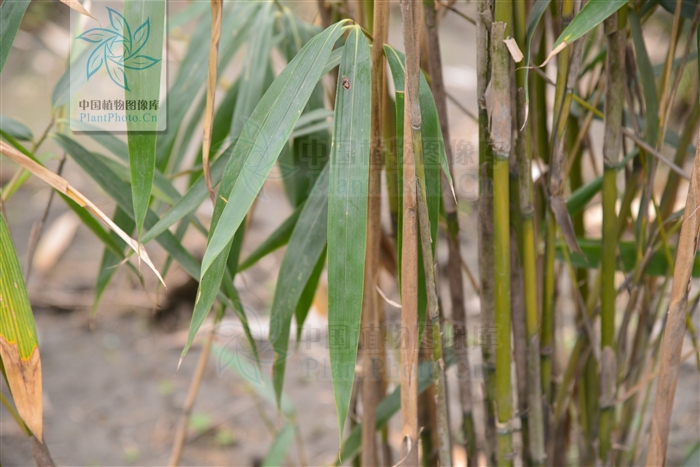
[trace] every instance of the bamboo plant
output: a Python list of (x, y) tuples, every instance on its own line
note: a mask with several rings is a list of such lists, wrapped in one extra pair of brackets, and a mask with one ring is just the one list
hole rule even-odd
[[(170, 266), (176, 262), (199, 286), (180, 362), (187, 357), (207, 319), (216, 325), (231, 311), (242, 327), (250, 358), (265, 384), (268, 402), (280, 413), (265, 465), (290, 464), (288, 450), (294, 439), (302, 465), (304, 435), (284, 389), (288, 361), (326, 274), (328, 290), (328, 346), (338, 432), (336, 465), (457, 465), (463, 456), (468, 465), (639, 465), (657, 466), (672, 462), (672, 411), (680, 364), (699, 366), (693, 278), (700, 276), (696, 207), (700, 181), (696, 133), (700, 121), (697, 61), (700, 7), (693, 1), (480, 0), (476, 2), (429, 0), (317, 0), (318, 17), (304, 19), (292, 1), (194, 3), (183, 6), (178, 25), (166, 29), (166, 0), (125, 0), (121, 29), (114, 32), (129, 54), (134, 40), (128, 21), (147, 25), (154, 39), (141, 45), (154, 67), (123, 67), (122, 86), (168, 102), (158, 117), (168, 120), (168, 130), (128, 123), (125, 134), (71, 130), (72, 86), (70, 69), (55, 85), (49, 126), (38, 138), (4, 106), (0, 118), (0, 155), (9, 176), (0, 193), (0, 365), (11, 399), (0, 393), (1, 403), (31, 441), (38, 465), (51, 465), (51, 432), (43, 425), (41, 363), (34, 318), (15, 246), (7, 210), (32, 176), (48, 184), (105, 248), (96, 274), (94, 312), (119, 267), (143, 284), (167, 283)], [(271, 361), (265, 361), (237, 286), (240, 275), (284, 247), (269, 308)], [(476, 58), (475, 116), (452, 95), (441, 53), (448, 53), (440, 33), (448, 26), (476, 46), (465, 52)], [(267, 214), (255, 205), (272, 173), (279, 173), (291, 214), (254, 249), (249, 248), (250, 218)], [(478, 150), (478, 200), (464, 193), (451, 135), (465, 133), (451, 112), (465, 111), (473, 120)], [(175, 433), (169, 465), (179, 465), (186, 447), (188, 420), (210, 357), (228, 355), (212, 330), (206, 338)], [(0, 72), (4, 69), (30, 1), (5, 0), (0, 6)], [(67, 156), (114, 204), (111, 217), (60, 175)], [(161, 89), (164, 42), (188, 35), (187, 46), (166, 89)], [(62, 1), (89, 23), (98, 6)], [(28, 266), (51, 205), (50, 200), (28, 247)], [(389, 347), (391, 315), (400, 321), (399, 348)], [(206, 245), (200, 260), (183, 240), (190, 234)], [(389, 42), (392, 14), (401, 22), (396, 45)], [(203, 204), (214, 205), (209, 219), (196, 214)], [(154, 249), (162, 250), (165, 262), (150, 260)], [(393, 377), (388, 369), (398, 359), (399, 372)], [(689, 182), (687, 197), (678, 188)]]

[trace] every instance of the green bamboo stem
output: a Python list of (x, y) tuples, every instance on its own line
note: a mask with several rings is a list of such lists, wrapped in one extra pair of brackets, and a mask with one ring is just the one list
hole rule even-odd
[[(546, 457), (544, 443), (544, 424), (542, 412), (542, 401), (540, 361), (539, 320), (537, 291), (536, 236), (534, 220), (533, 194), (531, 173), (532, 155), (531, 150), (532, 126), (530, 125), (519, 131), (516, 146), (516, 155), (519, 174), (519, 212), (518, 225), (520, 257), (522, 270), (524, 307), (525, 311), (526, 355), (527, 411), (523, 428), (524, 459), (527, 465), (542, 466)], [(516, 41), (521, 49), (525, 51), (526, 25), (525, 2), (518, 0), (513, 0), (514, 12), (514, 29)], [(519, 68), (516, 72), (518, 129), (525, 127), (525, 100), (524, 91), (525, 69)]]
[[(459, 227), (457, 213), (457, 194), (453, 197), (447, 188), (448, 182), (444, 173), (442, 177), (443, 188), (443, 201), (447, 222), (448, 251), (449, 251), (447, 271), (452, 309), (452, 317), (454, 324), (454, 352), (458, 362), (457, 369), (462, 417), (461, 427), (468, 464), (476, 463), (476, 438), (472, 410), (471, 372), (467, 340), (467, 319), (464, 301), (463, 279), (461, 265), (462, 261), (459, 245)], [(434, 0), (423, 0), (426, 31), (426, 41), (431, 52), (428, 56), (428, 62), (431, 79), (431, 86), (440, 122), (443, 141), (447, 142), (444, 147), (450, 170), (454, 171), (449, 129), (446, 100), (446, 94), (442, 72), (442, 66)]]
[(554, 339), (554, 317), (555, 271), (554, 265), (556, 242), (556, 223), (553, 213), (547, 209), (546, 216), (545, 247), (544, 258), (542, 305), (540, 337), (540, 344), (541, 388), (547, 409), (552, 398), (551, 378), (552, 374), (552, 362)]
[(491, 49), (492, 67), (490, 88), (491, 92), (487, 102), (491, 119), (490, 133), (494, 157), (493, 175), (494, 191), (493, 195), (494, 229), (494, 301), (496, 344), (496, 400), (498, 465), (513, 465), (512, 426), (513, 407), (512, 400), (511, 369), (511, 318), (510, 273), (509, 168), (509, 158), (511, 150), (511, 135), (512, 129), (510, 87), (510, 56), (504, 42), (510, 34), (510, 25), (512, 21), (512, 3), (507, 2), (496, 2), (494, 21), (491, 27)]
[[(553, 386), (552, 365), (556, 347), (555, 334), (555, 315), (554, 311), (555, 299), (556, 277), (554, 265), (555, 247), (557, 236), (557, 220), (552, 207), (555, 200), (561, 197), (563, 191), (564, 139), (574, 89), (578, 75), (578, 69), (581, 53), (578, 41), (562, 51), (558, 56), (552, 131), (552, 141), (550, 146), (549, 173), (545, 242), (544, 277), (542, 309), (541, 348), (541, 376), (546, 412), (543, 416), (544, 421), (548, 455), (553, 457), (556, 438), (555, 433), (556, 427), (551, 425), (550, 419), (552, 399), (555, 393)], [(561, 28), (564, 29), (574, 17), (577, 3), (572, 0), (563, 0), (559, 11), (561, 20)]]
[(490, 332), (494, 327), (494, 281), (493, 199), (492, 174), (493, 155), (490, 143), (489, 122), (485, 96), (490, 77), (490, 39), (489, 35), (491, 8), (489, 0), (478, 0), (477, 41), (477, 94), (479, 110), (479, 190), (478, 223), (478, 258), (479, 262), (481, 326), (486, 332), (481, 340), (483, 377), (485, 385), (485, 403), (486, 425), (485, 430), (486, 442), (487, 464), (491, 466), (497, 465), (496, 427), (495, 418), (496, 394), (494, 341), (490, 337)]
[(515, 382), (518, 402), (517, 413), (520, 420), (520, 428), (522, 444), (522, 459), (525, 466), (531, 466), (529, 451), (528, 402), (527, 362), (527, 336), (524, 298), (523, 271), (520, 260), (522, 247), (519, 243), (522, 236), (521, 229), (521, 219), (519, 205), (519, 177), (518, 162), (516, 157), (510, 157), (509, 162), (509, 171), (510, 237), (511, 267), (510, 271), (511, 293), (511, 312), (513, 343), (513, 355), (515, 370)]
[[(593, 447), (594, 422), (597, 416), (597, 387), (598, 383), (595, 357), (589, 354), (584, 360), (581, 379), (577, 382), (577, 393), (579, 405), (580, 423), (583, 436), (584, 447), (580, 455), (580, 461), (583, 466), (593, 465), (596, 458)], [(570, 182), (572, 193), (583, 185), (583, 178), (582, 161), (583, 151), (580, 144), (582, 137), (581, 127), (577, 119), (569, 119), (566, 137), (570, 155), (573, 159), (570, 165)], [(579, 267), (576, 271), (576, 279), (577, 283), (573, 285), (580, 293), (584, 302), (588, 302), (589, 294), (588, 269)], [(580, 238), (585, 236), (584, 215), (582, 211), (572, 218), (576, 236)], [(593, 114), (589, 112), (586, 116), (583, 125), (583, 131), (587, 132)], [(585, 314), (588, 310), (579, 308), (577, 313), (579, 320), (590, 319)], [(593, 345), (586, 334), (583, 344), (585, 348)]]
[(604, 159), (603, 192), (603, 240), (601, 257), (601, 351), (601, 379), (599, 437), (600, 459), (606, 463), (612, 446), (612, 439), (616, 385), (617, 380), (615, 338), (615, 302), (616, 292), (614, 279), (615, 275), (617, 252), (617, 227), (618, 223), (616, 209), (617, 193), (616, 168), (620, 158), (622, 117), (624, 98), (624, 61), (626, 34), (617, 18), (625, 15), (616, 14), (605, 21), (608, 47), (606, 62), (605, 129), (603, 155)]
[[(555, 217), (549, 206), (549, 199), (547, 201), (544, 267), (543, 283), (541, 342), (541, 369), (542, 391), (545, 396), (545, 403), (550, 405), (553, 393), (551, 388), (552, 374), (552, 361), (554, 350), (554, 304), (556, 279), (554, 266), (556, 237), (557, 230)], [(566, 86), (570, 62), (572, 47), (567, 47), (558, 56), (557, 76), (554, 103), (553, 141), (549, 148), (555, 153), (559, 147), (559, 142), (563, 136), (568, 109), (566, 103), (571, 101), (566, 97)], [(550, 196), (552, 196), (551, 188), (559, 189), (559, 180), (552, 180), (550, 174)], [(549, 154), (549, 160), (550, 166), (557, 163), (555, 155)], [(568, 8), (568, 4), (573, 2), (566, 0), (563, 6)]]

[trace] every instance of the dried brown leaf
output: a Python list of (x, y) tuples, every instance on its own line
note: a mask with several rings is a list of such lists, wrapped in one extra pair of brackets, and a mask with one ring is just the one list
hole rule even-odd
[(144, 246), (133, 239), (114, 223), (111, 218), (101, 211), (94, 203), (72, 186), (64, 179), (2, 141), (0, 141), (0, 153), (12, 160), (75, 202), (86, 209), (109, 226), (116, 234), (136, 252), (140, 259), (150, 267), (164, 286), (165, 284), (160, 274), (150, 259), (146, 251)]
[(61, 0), (61, 2), (65, 4), (72, 9), (83, 15), (91, 18), (98, 21), (78, 0)]
[(203, 129), (202, 153), (203, 159), (203, 170), (206, 183), (212, 203), (215, 203), (215, 195), (211, 176), (209, 159), (210, 155), (212, 127), (214, 118), (214, 106), (217, 78), (218, 47), (220, 38), (222, 18), (222, 0), (211, 0), (212, 18), (212, 23), (209, 55), (207, 85), (206, 107), (205, 111)]

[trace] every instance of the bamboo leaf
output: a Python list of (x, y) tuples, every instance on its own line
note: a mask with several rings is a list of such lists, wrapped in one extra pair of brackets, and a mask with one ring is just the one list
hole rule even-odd
[[(261, 399), (273, 406), (276, 405), (276, 397), (274, 393), (272, 382), (269, 376), (266, 372), (262, 372), (258, 367), (252, 367), (246, 364), (247, 356), (239, 351), (235, 353), (228, 348), (216, 343), (212, 346), (212, 354), (218, 363), (218, 371), (222, 372), (225, 368), (229, 368), (233, 370), (251, 387), (257, 392)], [(281, 409), (282, 414), (289, 419), (293, 418), (296, 413), (296, 409), (287, 394), (283, 394), (282, 398)]]
[[(529, 107), (529, 81), (528, 77), (531, 57), (531, 44), (532, 38), (542, 17), (549, 6), (551, 0), (536, 0), (534, 4), (532, 5), (528, 19), (526, 33), (525, 55), (524, 53), (525, 62), (523, 66), (524, 70), (524, 89), (525, 101), (524, 108), (525, 116), (523, 122), (523, 126), (527, 123)], [(524, 128), (524, 126), (520, 130), (521, 132)]]
[[(143, 235), (143, 242), (145, 243), (157, 237), (168, 229), (177, 222), (197, 209), (206, 198), (208, 192), (205, 181), (203, 177), (199, 177), (196, 181), (180, 199)], [(212, 180), (214, 187), (219, 184), (224, 173), (224, 169), (230, 158), (234, 146), (232, 145), (213, 163), (211, 168)]]
[(562, 50), (600, 24), (627, 3), (627, 0), (589, 0), (560, 35), (553, 45), (553, 49), (541, 67), (547, 63)]
[[(131, 47), (132, 38), (129, 23), (136, 25), (149, 23), (150, 39), (139, 47), (142, 54), (152, 58), (157, 62), (148, 68), (140, 70), (125, 67), (125, 77), (131, 91), (126, 93), (126, 99), (130, 94), (140, 100), (152, 101), (159, 100), (160, 92), (162, 53), (164, 36), (165, 0), (126, 0), (124, 9), (125, 19), (110, 10), (110, 19), (113, 25), (123, 23), (123, 33), (126, 41), (127, 36)], [(143, 110), (131, 109), (126, 110), (133, 205), (135, 215), (137, 238), (141, 237), (144, 220), (149, 207), (155, 169), (156, 153), (156, 142), (158, 125), (157, 121), (146, 121), (142, 118)]]
[[(585, 207), (602, 188), (603, 184), (603, 176), (599, 176), (581, 187), (571, 194), (566, 202), (566, 206), (570, 216), (572, 217), (582, 211)], [(635, 148), (618, 163), (617, 170), (622, 170), (629, 162), (631, 160), (639, 154), (639, 149)]]
[[(579, 238), (578, 241), (583, 252), (583, 256), (576, 253), (570, 253), (572, 264), (576, 267), (594, 269), (599, 267), (602, 251), (602, 244), (600, 239), (595, 239)], [(637, 263), (637, 246), (632, 242), (623, 241), (619, 243), (619, 260), (617, 264), (617, 269), (626, 273), (633, 271)], [(666, 253), (660, 250), (654, 253), (651, 257), (644, 273), (649, 276), (667, 276), (671, 274)], [(700, 255), (696, 255), (692, 270), (693, 277), (700, 277)], [(557, 258), (563, 260), (564, 256), (560, 244), (557, 247)], [(676, 247), (672, 246), (670, 248), (671, 255), (675, 257)]]
[[(431, 229), (431, 238), (437, 239), (439, 208), (441, 193), (440, 169), (442, 168), (452, 184), (445, 152), (443, 139), (434, 99), (425, 76), (422, 72), (419, 90), (419, 95), (422, 123), (423, 150), (428, 201), (428, 210)], [(405, 79), (405, 56), (388, 45), (384, 45), (384, 50), (392, 75), (396, 91), (403, 91)], [(434, 255), (435, 253), (436, 241), (432, 245)], [(404, 119), (397, 114), (397, 122)]]
[[(57, 142), (100, 186), (117, 204), (123, 210), (131, 216), (133, 215), (133, 208), (130, 185), (123, 181), (105, 164), (69, 137), (61, 134), (52, 135)], [(199, 280), (199, 264), (172, 233), (167, 229), (154, 238), (179, 265), (195, 280)], [(256, 354), (256, 344), (248, 325), (246, 316), (242, 308), (236, 291), (232, 283), (232, 278), (227, 276), (227, 280), (223, 282), (224, 288), (222, 292), (217, 289), (221, 282), (220, 278), (217, 287), (214, 291), (221, 302), (236, 313), (240, 320), (252, 351)], [(153, 227), (158, 219), (157, 215), (149, 208), (144, 224), (147, 229)], [(221, 273), (223, 279), (226, 262), (224, 261)], [(191, 334), (190, 343), (193, 338), (195, 334)], [(228, 251), (223, 260), (227, 259)], [(145, 253), (143, 246), (140, 250)], [(198, 325), (193, 333), (200, 327)], [(118, 248), (114, 251), (119, 252)]]
[(341, 46), (333, 50), (322, 72), (322, 76), (330, 72), (335, 67), (339, 66), (341, 57), (343, 52), (344, 46)]
[(90, 200), (69, 184), (66, 180), (52, 172), (33, 160), (1, 141), (0, 142), (0, 152), (4, 155), (28, 170), (65, 196), (69, 197), (73, 201), (93, 214), (105, 223), (125, 242), (138, 254), (142, 261), (152, 269), (160, 281), (164, 283), (160, 274), (151, 261), (145, 249), (142, 245), (135, 241), (124, 232)]
[(581, 187), (571, 194), (566, 202), (566, 205), (570, 216), (574, 216), (582, 211), (588, 203), (602, 188), (603, 180), (603, 176), (598, 176), (592, 181)]
[(32, 131), (24, 124), (8, 116), (0, 115), (0, 132), (7, 134), (19, 141), (31, 141), (33, 137)]
[[(103, 252), (97, 276), (95, 288), (95, 296), (91, 312), (91, 316), (95, 315), (99, 304), (103, 294), (117, 270), (118, 266), (125, 256), (118, 255), (106, 247)], [(119, 207), (116, 207), (113, 219), (114, 223), (127, 233), (131, 234), (136, 226), (132, 218)], [(116, 244), (123, 250), (126, 245), (118, 236), (112, 233), (110, 235)]]
[(653, 69), (644, 40), (638, 15), (634, 9), (628, 9), (628, 16), (631, 35), (634, 45), (635, 50), (636, 62), (639, 68), (639, 77), (642, 87), (645, 110), (644, 114), (646, 121), (644, 134), (646, 142), (655, 148), (659, 133), (658, 99), (656, 86)]
[[(311, 95), (307, 104), (291, 136), (292, 140), (289, 149), (285, 148), (279, 158), (279, 163), (287, 196), (293, 206), (299, 205), (307, 198), (322, 168), (326, 165), (329, 156), (331, 141), (329, 131), (332, 127), (332, 122), (326, 117), (334, 113), (325, 109), (323, 84), (318, 83)], [(288, 62), (299, 53), (303, 46), (317, 34), (313, 28), (306, 27), (293, 14), (288, 8), (284, 15), (287, 34), (282, 44), (281, 50)]]
[(252, 114), (265, 91), (265, 76), (267, 72), (273, 43), (273, 30), (275, 17), (271, 13), (273, 6), (273, 2), (265, 2), (253, 22), (253, 27), (247, 50), (246, 61), (242, 72), (239, 96), (237, 100), (234, 112), (230, 134), (234, 137), (238, 136), (244, 128), (246, 121)]
[[(162, 216), (157, 221), (143, 236), (143, 242), (146, 243), (160, 235), (181, 219), (193, 213), (202, 203), (206, 198), (208, 192), (204, 178), (201, 175), (192, 185), (184, 195), (173, 205), (171, 209)], [(217, 186), (220, 183), (224, 170), (233, 150), (233, 144), (213, 163), (211, 169), (213, 186)]]
[(262, 467), (276, 467), (282, 465), (284, 457), (295, 436), (295, 427), (290, 423), (286, 423), (279, 431), (275, 437), (266, 457), (262, 463)]
[(295, 317), (297, 328), (297, 338), (296, 342), (298, 346), (301, 341), (303, 326), (315, 298), (316, 293), (325, 264), (327, 251), (325, 248), (319, 259), (316, 266), (311, 275), (302, 293), (295, 311)]
[(262, 258), (288, 243), (291, 237), (303, 208), (304, 204), (300, 204), (288, 218), (284, 220), (282, 224), (263, 241), (238, 267), (239, 272), (243, 271), (251, 267)]
[(681, 467), (692, 467), (700, 464), (700, 441), (698, 441), (690, 448), (688, 453), (685, 459), (681, 465)]
[[(168, 129), (160, 135), (157, 141), (157, 166), (163, 171), (169, 164), (177, 139), (183, 137), (181, 127), (186, 120), (186, 116), (192, 113), (190, 124), (185, 133), (184, 141), (189, 141), (203, 114), (205, 107), (205, 100), (203, 96), (193, 112), (192, 105), (192, 97), (197, 95), (203, 86), (206, 78), (210, 35), (211, 11), (207, 11), (195, 30), (184, 58), (180, 65), (178, 74), (167, 96), (168, 122)], [(258, 2), (237, 2), (229, 11), (224, 13), (222, 24), (222, 30), (231, 32), (222, 36), (219, 48), (219, 66), (222, 70), (237, 51), (246, 41), (250, 32), (252, 23), (251, 18), (262, 4)], [(179, 166), (179, 160), (172, 163), (176, 171)], [(179, 158), (184, 157), (185, 148), (181, 148)]]
[[(697, 5), (697, 0), (681, 0), (681, 16), (689, 20), (693, 19)], [(677, 0), (657, 0), (660, 5), (667, 11), (672, 14), (675, 14), (677, 2)], [(650, 1), (649, 3), (655, 3)]]
[(338, 418), (338, 425), (341, 441), (351, 398), (356, 362), (363, 292), (366, 242), (370, 133), (370, 46), (358, 25), (350, 31), (341, 61), (336, 95), (335, 124), (331, 153), (328, 204), (328, 270), (329, 292), (328, 300), (329, 338), (331, 371)]
[(35, 324), (22, 273), (10, 233), (3, 216), (0, 213), (0, 356), (7, 380), (17, 411), (26, 425), (38, 439), (42, 440), (43, 431), (42, 386), (42, 376), (41, 363)]
[[(224, 178), (231, 181), (231, 190), (220, 189), (217, 204), (225, 205), (220, 220), (221, 229), (212, 228), (209, 241), (202, 264), (201, 277), (211, 267), (216, 258), (222, 254), (262, 186), (287, 140), (318, 80), (335, 42), (342, 32), (343, 21), (333, 25), (311, 40), (275, 80), (258, 104), (246, 123), (224, 174)], [(236, 200), (230, 204), (227, 200)]]
[[(439, 208), (441, 200), (441, 190), (440, 170), (441, 166), (446, 169), (445, 174), (449, 172), (440, 125), (432, 92), (422, 72), (419, 88), (419, 97), (422, 121), (423, 149), (426, 183), (428, 216), (430, 223), (430, 233), (432, 239), (437, 239)], [(399, 171), (398, 178), (400, 193), (403, 179), (403, 150), (402, 143), (404, 131), (403, 124), (405, 72), (405, 55), (385, 44), (384, 50), (392, 75), (396, 91), (396, 98), (397, 152)], [(418, 282), (418, 323), (424, 323), (427, 306), (427, 295), (424, 268), (419, 267), (417, 276)], [(418, 237), (418, 264), (422, 264), (422, 252), (420, 246), (421, 239)], [(424, 326), (419, 326), (419, 340), (422, 340)], [(397, 245), (398, 249), (397, 258), (401, 257), (401, 245), (400, 240)], [(398, 227), (400, 232), (403, 223), (402, 216), (399, 216)], [(436, 242), (432, 242), (433, 255), (435, 255)], [(399, 204), (403, 199), (399, 197)], [(400, 205), (398, 211), (402, 213)]]
[(328, 203), (329, 165), (325, 169), (316, 182), (313, 192), (305, 203), (289, 241), (290, 242), (281, 265), (270, 315), (270, 323), (269, 340), (273, 347), (275, 354), (272, 373), (274, 386), (278, 404), (281, 400), (289, 341), (291, 322), (304, 291), (326, 247), (326, 239), (328, 224)]
[(2, 70), (22, 21), (25, 12), (31, 0), (5, 0), (0, 5), (0, 72)]

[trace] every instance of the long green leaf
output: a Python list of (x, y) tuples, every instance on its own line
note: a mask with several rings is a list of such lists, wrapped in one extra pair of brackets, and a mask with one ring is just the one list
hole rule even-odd
[[(181, 198), (173, 205), (171, 209), (160, 218), (143, 236), (143, 242), (145, 243), (157, 237), (164, 232), (181, 219), (189, 215), (201, 205), (207, 197), (208, 193), (204, 177), (200, 176), (197, 180)], [(231, 146), (218, 158), (214, 162), (211, 167), (212, 182), (216, 187), (220, 182), (226, 165), (233, 150), (233, 146)]]
[[(693, 19), (697, 6), (697, 0), (681, 0), (681, 16), (689, 20)], [(676, 0), (658, 0), (658, 3), (667, 11), (672, 14), (675, 14), (677, 2)]]
[(366, 242), (370, 131), (370, 47), (359, 26), (355, 26), (348, 36), (340, 66), (339, 80), (337, 87), (333, 138), (330, 162), (330, 175), (328, 201), (328, 279), (329, 285), (328, 306), (329, 338), (331, 371), (338, 418), (338, 426), (341, 440), (350, 402), (356, 362), (363, 292)]
[(202, 264), (202, 277), (227, 246), (265, 181), (310, 96), (330, 55), (332, 47), (342, 32), (344, 21), (333, 25), (311, 40), (275, 80), (258, 104), (246, 123), (224, 174), (224, 180), (228, 179), (232, 181), (230, 190), (220, 189), (217, 205), (225, 205), (219, 224), (221, 228), (212, 228), (209, 241)]
[(304, 205), (302, 204), (296, 208), (294, 212), (273, 232), (239, 265), (238, 270), (240, 272), (252, 266), (262, 258), (288, 243), (296, 226)]
[(327, 249), (326, 248), (321, 255), (306, 285), (298, 302), (295, 312), (295, 317), (297, 328), (296, 343), (298, 347), (301, 340), (304, 324), (315, 298), (316, 291), (320, 282), (321, 275), (325, 266)]
[(9, 387), (19, 414), (30, 430), (41, 440), (43, 428), (42, 417), (42, 388), (41, 365), (35, 324), (22, 273), (9, 230), (5, 222), (4, 216), (0, 216), (0, 355)]
[(642, 87), (645, 104), (645, 141), (655, 148), (659, 134), (658, 99), (652, 64), (650, 60), (644, 40), (638, 15), (634, 9), (629, 9), (628, 14), (628, 19), (630, 26), (630, 30), (635, 50), (636, 61), (639, 68), (639, 77)]
[[(597, 268), (600, 262), (602, 246), (600, 239), (585, 239), (579, 238), (578, 241), (585, 256), (575, 253), (571, 253), (571, 260), (573, 265), (578, 268)], [(637, 246), (632, 242), (623, 241), (618, 243), (619, 251), (619, 260), (617, 264), (617, 269), (627, 273), (633, 271), (636, 265), (638, 259), (637, 254)], [(661, 250), (653, 253), (644, 272), (650, 276), (667, 276), (672, 274), (672, 270), (669, 267), (667, 257), (665, 252)], [(695, 260), (692, 273), (694, 277), (700, 277), (700, 253)], [(563, 253), (559, 244), (557, 247), (557, 258), (564, 259)], [(672, 257), (676, 256), (676, 249), (674, 245), (670, 249)]]
[[(434, 99), (428, 83), (422, 72), (419, 88), (419, 98), (421, 111), (424, 159), (429, 218), (431, 227), (431, 239), (437, 239), (439, 208), (442, 192), (440, 173), (442, 167), (451, 184), (451, 178), (448, 170), (444, 170), (447, 166), (447, 162), (441, 130)], [(388, 45), (384, 45), (384, 50), (391, 72), (396, 90), (401, 92), (404, 88), (405, 76), (405, 56)], [(432, 245), (434, 255), (436, 244), (435, 240)], [(397, 121), (401, 119), (397, 114)]]
[[(117, 270), (118, 265), (123, 260), (123, 255), (116, 254), (106, 247), (103, 252), (97, 276), (95, 288), (95, 296), (90, 314), (94, 316), (96, 312), (103, 294)], [(133, 219), (118, 206), (113, 217), (113, 222), (125, 232), (131, 236), (135, 227)], [(125, 242), (114, 233), (110, 231), (109, 235), (122, 249), (126, 248)]]
[(627, 3), (627, 0), (589, 0), (581, 10), (564, 30), (553, 45), (553, 49), (550, 53), (545, 63), (567, 46), (571, 44), (576, 40), (582, 37), (591, 30), (596, 27)]
[[(150, 24), (148, 39), (142, 44), (140, 53), (157, 61), (152, 67), (139, 70), (124, 67), (125, 79), (125, 99), (135, 96), (138, 100), (159, 101), (162, 61), (162, 53), (165, 29), (165, 0), (126, 0), (124, 10), (125, 19), (135, 28)], [(143, 111), (135, 108), (126, 110), (133, 207), (135, 216), (137, 236), (141, 237), (143, 225), (149, 205), (155, 169), (158, 121), (148, 121), (142, 117)]]
[(0, 72), (2, 70), (22, 21), (25, 12), (31, 0), (4, 0), (0, 6)]
[(8, 134), (19, 141), (31, 141), (33, 137), (31, 130), (24, 124), (10, 117), (4, 115), (0, 115), (0, 131)]
[[(203, 116), (205, 102), (204, 95), (193, 108), (193, 96), (197, 96), (203, 87), (207, 72), (207, 64), (210, 39), (211, 13), (210, 8), (198, 25), (191, 39), (185, 57), (179, 67), (179, 72), (167, 96), (168, 128), (164, 133), (160, 134), (157, 143), (157, 165), (163, 172), (170, 165), (175, 171), (179, 170), (179, 163), (183, 158), (189, 142)], [(237, 2), (223, 13), (222, 30), (231, 32), (222, 34), (219, 46), (219, 60), (218, 69), (224, 69), (238, 50), (248, 38), (252, 23), (251, 19), (260, 7), (261, 2)], [(178, 140), (180, 144), (177, 160), (170, 161)], [(189, 122), (184, 130), (182, 126), (189, 115)]]
[(240, 90), (233, 115), (230, 134), (234, 137), (238, 136), (244, 128), (245, 121), (250, 117), (265, 90), (264, 85), (273, 43), (272, 37), (275, 17), (272, 13), (273, 2), (264, 2), (254, 21), (247, 49), (245, 62), (241, 77)]
[(262, 467), (277, 467), (283, 464), (284, 457), (295, 436), (295, 429), (293, 425), (289, 423), (287, 423), (278, 431), (268, 452), (262, 464)]
[(329, 166), (327, 165), (314, 187), (314, 192), (305, 203), (290, 239), (288, 247), (281, 265), (270, 315), (270, 341), (275, 352), (275, 358), (273, 366), (273, 383), (279, 404), (282, 392), (292, 317), (296, 310), (305, 288), (308, 283), (325, 248), (328, 222), (328, 204)]
[[(442, 194), (440, 174), (441, 165), (446, 174), (448, 173), (443, 139), (433, 95), (431, 90), (423, 73), (421, 73), (421, 79), (419, 87), (419, 98), (421, 111), (424, 161), (426, 182), (428, 216), (430, 223), (431, 239), (437, 239), (439, 210)], [(403, 111), (405, 75), (405, 56), (388, 45), (384, 45), (384, 52), (390, 68), (396, 91), (397, 99), (396, 113), (397, 135), (397, 153), (399, 164), (399, 190), (401, 190), (403, 169), (402, 164), (402, 157), (403, 123)], [(427, 293), (424, 268), (419, 267), (417, 276), (418, 282), (418, 323), (424, 323), (427, 306)], [(421, 239), (419, 237), (418, 264), (422, 264), (422, 252), (420, 248)], [(423, 328), (422, 324), (419, 328), (419, 340), (422, 339)], [(435, 254), (436, 242), (432, 242), (433, 255)], [(399, 220), (399, 229), (403, 223), (401, 214)], [(398, 256), (400, 259), (400, 241), (399, 244)]]
[(524, 88), (525, 102), (524, 106), (525, 116), (525, 121), (526, 123), (529, 107), (529, 81), (528, 76), (532, 52), (531, 51), (531, 44), (532, 38), (542, 17), (549, 6), (551, 0), (536, 0), (530, 11), (527, 24), (526, 35), (526, 40), (524, 56), (524, 62), (523, 66), (524, 70)]
[[(131, 216), (133, 212), (133, 208), (130, 185), (122, 180), (105, 164), (68, 136), (60, 134), (51, 135), (56, 141), (100, 186), (121, 208)], [(225, 256), (221, 272), (221, 276), (214, 291), (214, 298), (218, 297), (226, 306), (234, 311), (241, 321), (252, 352), (256, 354), (256, 344), (248, 325), (247, 320), (231, 278), (227, 276), (227, 280), (223, 282), (224, 287), (223, 291), (217, 290), (224, 275), (227, 256)], [(182, 267), (186, 273), (196, 280), (198, 279), (199, 265), (195, 259), (182, 245), (180, 241), (167, 229), (154, 238)], [(158, 219), (157, 215), (149, 208), (144, 223), (145, 228), (153, 227)], [(187, 349), (195, 335), (191, 334)], [(114, 250), (119, 255), (119, 248)], [(215, 299), (211, 299), (212, 304)]]
[[(244, 382), (256, 391), (260, 398), (272, 406), (276, 406), (276, 398), (270, 376), (265, 372), (261, 371), (259, 367), (251, 365), (247, 354), (239, 351), (235, 352), (228, 346), (225, 347), (215, 343), (212, 347), (212, 356), (217, 361), (219, 374), (226, 368), (232, 369), (236, 374), (242, 378)], [(287, 394), (282, 394), (281, 413), (288, 419), (294, 418), (296, 414), (296, 409)]]
[[(324, 106), (324, 90), (322, 84), (318, 83), (311, 95), (305, 108), (291, 136), (293, 140), (291, 147), (280, 155), (279, 164), (282, 173), (286, 194), (291, 204), (295, 206), (303, 202), (308, 196), (322, 168), (326, 165), (329, 155), (331, 141), (329, 131), (332, 127), (332, 123), (328, 121), (318, 121), (318, 116), (332, 114), (331, 110), (326, 110)], [(293, 14), (290, 10), (285, 10), (284, 23), (287, 34), (282, 44), (282, 50), (288, 62), (299, 53), (303, 46), (317, 34), (314, 29), (306, 27)]]

